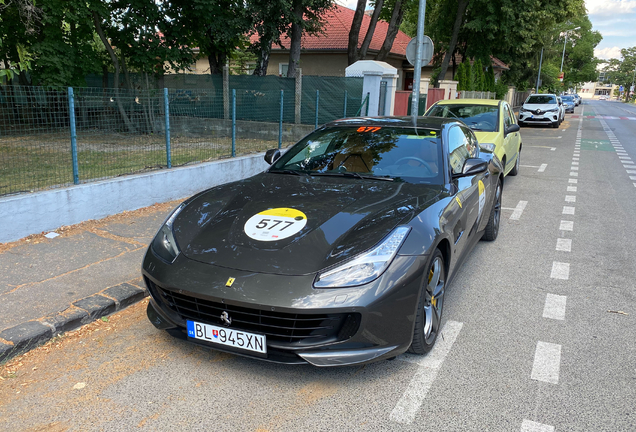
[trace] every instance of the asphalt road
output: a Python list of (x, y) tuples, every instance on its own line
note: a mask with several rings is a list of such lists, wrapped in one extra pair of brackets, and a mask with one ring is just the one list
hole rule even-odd
[(277, 365), (215, 352), (178, 341), (155, 329), (145, 318), (144, 302), (32, 352), (0, 369), (0, 430), (169, 430), (268, 431), (332, 430), (551, 431), (636, 431), (636, 295), (636, 262), (634, 255), (636, 200), (636, 168), (630, 168), (636, 158), (636, 107), (607, 101), (587, 101), (557, 129), (536, 127), (522, 128), (523, 146), (520, 176), (505, 178), (502, 226), (496, 243), (479, 243), (446, 293), (443, 336), (427, 357), (404, 356), (367, 366), (332, 369)]

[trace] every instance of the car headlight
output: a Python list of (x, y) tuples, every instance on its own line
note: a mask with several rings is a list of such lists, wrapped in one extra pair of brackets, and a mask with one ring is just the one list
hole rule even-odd
[(385, 239), (371, 250), (362, 254), (350, 261), (338, 266), (335, 268), (319, 274), (313, 285), (317, 288), (325, 288), (348, 287), (360, 285), (370, 282), (380, 277), (392, 261), (411, 228), (409, 227), (401, 226), (392, 231)]
[(529, 111), (524, 108), (522, 106), (519, 110), (520, 113), (524, 113)]
[(496, 148), (495, 144), (489, 143), (480, 143), (479, 145), (481, 150), (491, 153), (494, 153)]
[(178, 246), (174, 237), (172, 228), (174, 220), (184, 207), (184, 204), (182, 204), (174, 210), (174, 211), (165, 222), (156, 235), (151, 244), (154, 253), (169, 263), (171, 263), (175, 260), (179, 253)]

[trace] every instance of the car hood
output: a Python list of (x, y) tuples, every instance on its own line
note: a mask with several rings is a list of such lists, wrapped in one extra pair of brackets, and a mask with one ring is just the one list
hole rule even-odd
[(558, 104), (524, 104), (523, 107), (525, 109), (535, 111), (538, 109), (542, 109), (540, 110), (545, 111), (552, 109), (558, 108)]
[[(409, 222), (416, 212), (432, 203), (442, 190), (442, 186), (425, 185), (334, 177), (304, 176), (264, 173), (248, 179), (210, 189), (190, 199), (173, 223), (173, 231), (180, 250), (188, 259), (238, 270), (289, 275), (300, 275), (314, 273), (367, 250), (384, 238), (397, 224)], [(301, 212), (306, 216), (306, 223), (300, 231), (290, 237), (273, 241), (254, 240), (246, 232), (246, 221), (264, 211), (283, 208)]]
[(498, 132), (492, 132), (474, 131), (475, 134), (479, 143), (490, 143), (497, 144), (497, 140), (498, 140), (501, 134)]

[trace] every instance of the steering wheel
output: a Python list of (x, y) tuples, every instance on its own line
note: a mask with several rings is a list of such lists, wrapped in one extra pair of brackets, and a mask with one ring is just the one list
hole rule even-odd
[(427, 170), (429, 175), (433, 176), (433, 173), (428, 163), (421, 159), (417, 157), (411, 156), (406, 156), (408, 157), (403, 157), (394, 162), (396, 165), (403, 161), (406, 161), (413, 160), (420, 163), (421, 166)]

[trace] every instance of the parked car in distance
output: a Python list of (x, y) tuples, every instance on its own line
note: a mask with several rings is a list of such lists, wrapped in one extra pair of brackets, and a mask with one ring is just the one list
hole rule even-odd
[(582, 100), (581, 96), (577, 94), (573, 94), (573, 95), (575, 98), (575, 105), (578, 106), (581, 104)]
[(165, 221), (146, 252), (141, 271), (151, 297), (146, 312), (153, 325), (178, 338), (210, 348), (273, 362), (321, 366), (340, 366), (389, 359), (407, 351), (421, 355), (429, 352), (440, 334), (446, 290), (460, 266), (480, 239), (491, 241), (498, 237), (504, 176), (500, 160), (491, 153), (481, 153), (474, 133), (458, 119), (426, 117), (345, 118), (317, 129), (281, 155), (278, 149), (267, 150), (264, 158), (272, 167), (253, 177), (204, 190), (184, 202)]
[(559, 107), (559, 111), (560, 115), (559, 124), (563, 122), (565, 118), (565, 108), (563, 104), (562, 98), (559, 96), (557, 96), (557, 99)]
[(605, 95), (601, 95), (599, 98), (599, 100), (606, 100), (609, 98)]
[(565, 95), (560, 98), (562, 99), (564, 108), (566, 113), (574, 113), (574, 111), (576, 104), (575, 100), (575, 96), (571, 95)]
[(519, 126), (525, 126), (531, 124), (535, 124), (550, 125), (554, 128), (558, 128), (561, 122), (562, 116), (562, 109), (558, 102), (556, 94), (530, 94), (519, 111)]
[(456, 99), (438, 101), (426, 111), (425, 116), (433, 116), (458, 119), (462, 121), (473, 130), (479, 142), (481, 149), (493, 153), (503, 162), (505, 175), (515, 176), (519, 173), (520, 155), (522, 147), (522, 140), (516, 118), (508, 103), (504, 101), (483, 99)]

